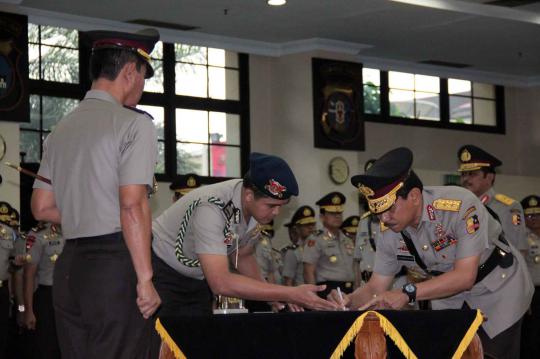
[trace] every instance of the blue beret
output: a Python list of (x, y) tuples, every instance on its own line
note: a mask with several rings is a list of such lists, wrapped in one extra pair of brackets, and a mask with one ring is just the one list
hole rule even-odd
[(299, 192), (297, 181), (292, 171), (286, 162), (282, 159), (276, 156), (253, 152), (250, 155), (250, 169), (247, 176), (251, 181), (261, 192), (270, 197), (277, 199), (287, 199), (293, 196), (297, 196)]

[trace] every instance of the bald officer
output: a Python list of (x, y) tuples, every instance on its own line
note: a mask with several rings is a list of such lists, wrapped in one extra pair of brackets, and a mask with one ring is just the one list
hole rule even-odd
[(524, 319), (522, 334), (522, 358), (536, 358), (540, 352), (540, 317), (540, 196), (536, 195), (530, 195), (522, 199), (521, 204), (524, 211), (526, 225), (528, 233), (528, 250), (525, 257), (535, 288), (533, 299), (529, 311)]
[(353, 259), (354, 241), (341, 233), (340, 228), (343, 222), (342, 215), (346, 198), (341, 192), (331, 192), (324, 196), (316, 202), (320, 209), (320, 220), (324, 227), (322, 231), (309, 237), (305, 246), (303, 255), (304, 269), (304, 279), (306, 283), (312, 283), (323, 284), (327, 286), (327, 290), (322, 294), (326, 294), (332, 289), (340, 287), (341, 291), (349, 294), (353, 289), (354, 274), (353, 267)]
[(54, 359), (60, 357), (52, 297), (53, 274), (56, 261), (62, 252), (65, 241), (62, 235), (60, 226), (41, 222), (29, 232), (26, 237), (28, 251), (26, 257), (26, 263), (24, 267), (24, 302), (25, 306), (24, 321), (25, 327), (30, 330), (35, 330), (36, 348), (42, 359)]
[[(258, 224), (267, 224), (278, 214), (282, 206), (287, 204), (292, 196), (298, 195), (298, 186), (293, 173), (285, 161), (279, 157), (253, 152), (250, 156), (250, 168), (243, 180), (235, 179), (199, 188), (189, 193), (176, 202), (153, 222), (154, 239), (152, 244), (155, 285), (163, 301), (159, 316), (196, 313), (207, 314), (212, 313), (212, 294), (262, 301), (276, 301), (292, 303), (294, 310), (300, 309), (294, 305), (316, 309), (332, 309), (336, 306), (316, 296), (316, 292), (325, 288), (311, 285), (288, 287), (267, 283), (263, 279), (253, 255), (253, 242), (258, 236)], [(231, 272), (230, 267), (236, 268), (237, 273)]]
[(316, 229), (315, 211), (309, 206), (305, 205), (298, 208), (293, 215), (292, 219), (286, 226), (296, 234), (297, 241), (291, 246), (289, 246), (285, 254), (283, 272), (284, 284), (288, 286), (303, 284), (304, 283), (303, 262), (303, 253), (306, 240)]
[[(408, 148), (398, 148), (384, 155), (363, 175), (354, 176), (351, 181), (367, 199), (371, 212), (377, 214), (389, 229), (385, 231), (377, 247), (374, 272), (366, 286), (358, 289), (345, 299), (347, 305), (353, 308), (376, 306), (400, 309), (419, 300), (432, 300), (432, 309), (457, 309), (468, 307), (481, 310), (487, 317), (479, 333), (485, 352), (497, 358), (519, 358), (519, 342), (522, 317), (529, 306), (532, 294), (532, 284), (522, 256), (504, 238), (499, 224), (472, 193), (462, 188), (451, 186), (423, 187), (422, 183), (411, 168), (413, 156)], [(402, 265), (424, 271), (431, 278), (418, 284), (407, 283), (400, 289), (389, 290), (394, 277)], [(332, 298), (338, 301), (336, 293), (331, 293)]]
[(153, 332), (152, 321), (147, 320), (158, 308), (160, 301), (152, 283), (152, 272), (150, 252), (151, 230), (151, 213), (147, 197), (152, 189), (157, 152), (156, 132), (150, 116), (131, 107), (138, 103), (143, 91), (145, 80), (154, 74), (150, 62), (150, 53), (159, 37), (157, 31), (149, 29), (141, 33), (131, 34), (103, 31), (94, 31), (83, 34), (92, 48), (89, 68), (93, 86), (78, 106), (61, 120), (46, 141), (39, 174), (51, 180), (52, 185), (35, 180), (32, 201), (32, 211), (36, 219), (61, 224), (66, 243), (62, 254), (55, 265), (53, 295), (57, 327), (62, 358), (146, 358), (151, 352), (150, 337)]
[(172, 192), (173, 190), (173, 202), (175, 202), (183, 196), (188, 193), (192, 190), (196, 188), (200, 187), (201, 183), (200, 178), (197, 174), (192, 173), (188, 173), (188, 174), (176, 176), (172, 182), (169, 187)]
[(502, 227), (506, 239), (525, 255), (527, 249), (527, 240), (526, 229), (524, 221), (523, 212), (520, 203), (505, 195), (495, 192), (493, 187), (495, 182), (496, 168), (502, 165), (502, 162), (494, 156), (474, 145), (464, 145), (458, 151), (458, 155), (460, 164), (458, 170), (461, 175), (461, 185), (474, 193), (481, 201), (485, 205), (495, 212)]

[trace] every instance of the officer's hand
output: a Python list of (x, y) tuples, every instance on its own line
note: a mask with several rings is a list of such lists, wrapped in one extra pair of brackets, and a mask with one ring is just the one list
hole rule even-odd
[(329, 301), (336, 304), (339, 309), (344, 310), (348, 310), (348, 306), (349, 306), (351, 301), (349, 295), (345, 294), (341, 292), (341, 296), (340, 293), (336, 290), (332, 290), (328, 295), (327, 297), (328, 301)]
[(288, 308), (290, 312), (303, 312), (304, 310), (304, 308), (298, 305), (291, 303), (287, 303)]
[(24, 328), (25, 327), (30, 330), (35, 330), (36, 324), (36, 318), (32, 310), (30, 309), (25, 309), (27, 310), (23, 313), (19, 313), (22, 314), (23, 314)]
[(319, 285), (305, 284), (291, 288), (294, 292), (290, 302), (304, 307), (309, 309), (316, 310), (335, 310), (339, 309), (337, 305), (329, 301), (323, 299), (319, 297), (316, 293), (323, 290), (327, 287), (324, 285)]
[(151, 280), (143, 282), (138, 282), (137, 287), (137, 299), (136, 301), (140, 311), (144, 318), (147, 319), (151, 317), (155, 312), (161, 304), (161, 300)]
[(14, 257), (13, 264), (16, 266), (23, 266), (26, 262), (26, 257), (23, 255), (17, 255)]
[(277, 313), (278, 312), (282, 311), (285, 307), (285, 304), (284, 304), (280, 302), (275, 301), (273, 302), (268, 302), (268, 303), (271, 307), (272, 311)]
[(407, 304), (409, 300), (408, 296), (399, 289), (395, 289), (397, 290), (387, 291), (379, 295), (375, 295), (371, 300), (361, 307), (360, 306), (359, 310), (375, 309), (401, 309)]

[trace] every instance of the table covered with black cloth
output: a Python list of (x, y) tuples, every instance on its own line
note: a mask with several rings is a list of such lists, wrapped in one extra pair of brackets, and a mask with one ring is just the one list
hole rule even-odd
[[(273, 313), (239, 314), (200, 316), (172, 316), (160, 317), (155, 326), (163, 340), (178, 358), (326, 358), (335, 357), (354, 358), (354, 339), (360, 328), (367, 312), (353, 311), (331, 312)], [(479, 311), (471, 310), (405, 311), (382, 310), (375, 312), (386, 335), (388, 358), (452, 358), (457, 351), (467, 347), (482, 321), (482, 317)]]

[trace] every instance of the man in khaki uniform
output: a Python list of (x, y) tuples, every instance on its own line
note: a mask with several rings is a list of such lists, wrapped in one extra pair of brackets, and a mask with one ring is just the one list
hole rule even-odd
[[(522, 318), (530, 303), (533, 287), (523, 258), (514, 247), (505, 240), (499, 223), (492, 217), (476, 196), (463, 188), (451, 186), (423, 187), (422, 183), (411, 168), (413, 156), (408, 148), (397, 148), (383, 155), (365, 174), (352, 177), (351, 182), (366, 198), (370, 208), (389, 229), (383, 232), (383, 236), (377, 247), (374, 273), (366, 285), (345, 298), (344, 304), (354, 309), (371, 307), (400, 309), (419, 300), (432, 300), (432, 309), (457, 309), (468, 307), (481, 310), (487, 317), (479, 333), (485, 352), (497, 358), (519, 358), (519, 342)], [(403, 265), (426, 273), (431, 278), (418, 284), (408, 283), (401, 289), (389, 290), (396, 274)], [(334, 292), (329, 296), (339, 303), (339, 296)]]
[(11, 227), (13, 209), (9, 203), (1, 201), (0, 204), (0, 357), (6, 357), (9, 320), (10, 296), (9, 287), (11, 268), (13, 264), (12, 260), (15, 254), (14, 243), (18, 236), (14, 228)]
[(286, 224), (290, 231), (294, 231), (296, 235), (297, 239), (296, 243), (289, 247), (285, 254), (283, 272), (284, 284), (288, 286), (303, 284), (304, 280), (303, 253), (306, 240), (315, 230), (316, 226), (315, 211), (309, 206), (305, 205), (298, 208), (293, 215), (290, 223)]
[(61, 120), (46, 140), (39, 174), (51, 180), (51, 184), (35, 180), (32, 198), (32, 212), (37, 220), (61, 224), (66, 243), (62, 253), (55, 265), (53, 295), (58, 336), (63, 359), (92, 357), (122, 359), (147, 358), (151, 353), (151, 338), (155, 332), (150, 318), (160, 305), (160, 299), (152, 283), (151, 249), (151, 214), (148, 196), (152, 193), (154, 172), (157, 156), (157, 135), (151, 116), (135, 108), (142, 95), (146, 79), (153, 76), (150, 54), (159, 37), (157, 31), (149, 29), (134, 34), (105, 31), (90, 31), (81, 36), (92, 49), (89, 68), (92, 86), (78, 106)]
[(537, 358), (540, 351), (540, 250), (540, 196), (536, 195), (528, 195), (521, 202), (524, 212), (526, 225), (528, 233), (528, 250), (525, 257), (535, 288), (533, 297), (530, 308), (524, 319), (522, 331), (522, 348), (521, 355), (522, 359), (532, 358)]
[(525, 255), (528, 247), (527, 242), (526, 228), (524, 223), (523, 210), (520, 203), (505, 195), (495, 192), (493, 187), (495, 182), (495, 169), (503, 164), (501, 161), (492, 155), (478, 147), (473, 145), (464, 145), (458, 151), (458, 156), (460, 164), (458, 170), (461, 175), (461, 185), (474, 193), (481, 201), (485, 205), (495, 212), (501, 225), (506, 239)]
[(59, 225), (48, 224), (42, 221), (26, 235), (27, 248), (26, 263), (24, 267), (24, 302), (25, 306), (24, 321), (25, 327), (30, 330), (35, 330), (36, 348), (42, 359), (55, 359), (60, 357), (60, 350), (58, 342), (52, 297), (53, 274), (55, 264), (63, 249), (65, 242)]
[(359, 221), (355, 243), (355, 248), (353, 256), (355, 267), (355, 287), (360, 287), (362, 280), (365, 284), (369, 279), (373, 271), (375, 255), (377, 244), (381, 235), (381, 225), (377, 217), (367, 210), (361, 217)]
[(268, 283), (262, 278), (253, 254), (253, 242), (259, 236), (260, 224), (268, 223), (279, 214), (281, 207), (287, 204), (292, 196), (298, 196), (298, 186), (292, 170), (284, 160), (276, 156), (252, 152), (250, 156), (250, 167), (243, 179), (234, 179), (195, 189), (176, 202), (154, 220), (152, 229), (154, 238), (152, 245), (153, 253), (154, 281), (163, 303), (158, 316), (185, 314), (208, 314), (212, 312), (212, 294), (261, 301), (276, 301), (288, 303), (291, 310), (303, 310), (299, 306), (313, 309), (335, 309), (335, 305), (318, 297), (315, 293), (325, 288), (321, 286), (305, 285), (289, 287)]
[(275, 266), (275, 262), (274, 258), (272, 254), (272, 239), (274, 235), (273, 220), (267, 224), (260, 225), (260, 234), (258, 238), (254, 244), (254, 255), (260, 270), (262, 276), (270, 283), (277, 284), (276, 279), (274, 275), (276, 269)]
[(320, 219), (323, 225), (324, 229), (317, 233), (310, 236), (304, 248), (303, 258), (304, 266), (304, 279), (306, 283), (326, 284), (327, 288), (325, 292), (320, 294), (327, 294), (330, 290), (338, 288), (345, 293), (350, 293), (353, 289), (354, 280), (353, 261), (354, 240), (342, 234), (340, 228), (343, 222), (342, 215), (346, 200), (344, 195), (339, 192), (331, 192), (315, 203), (320, 207)]

